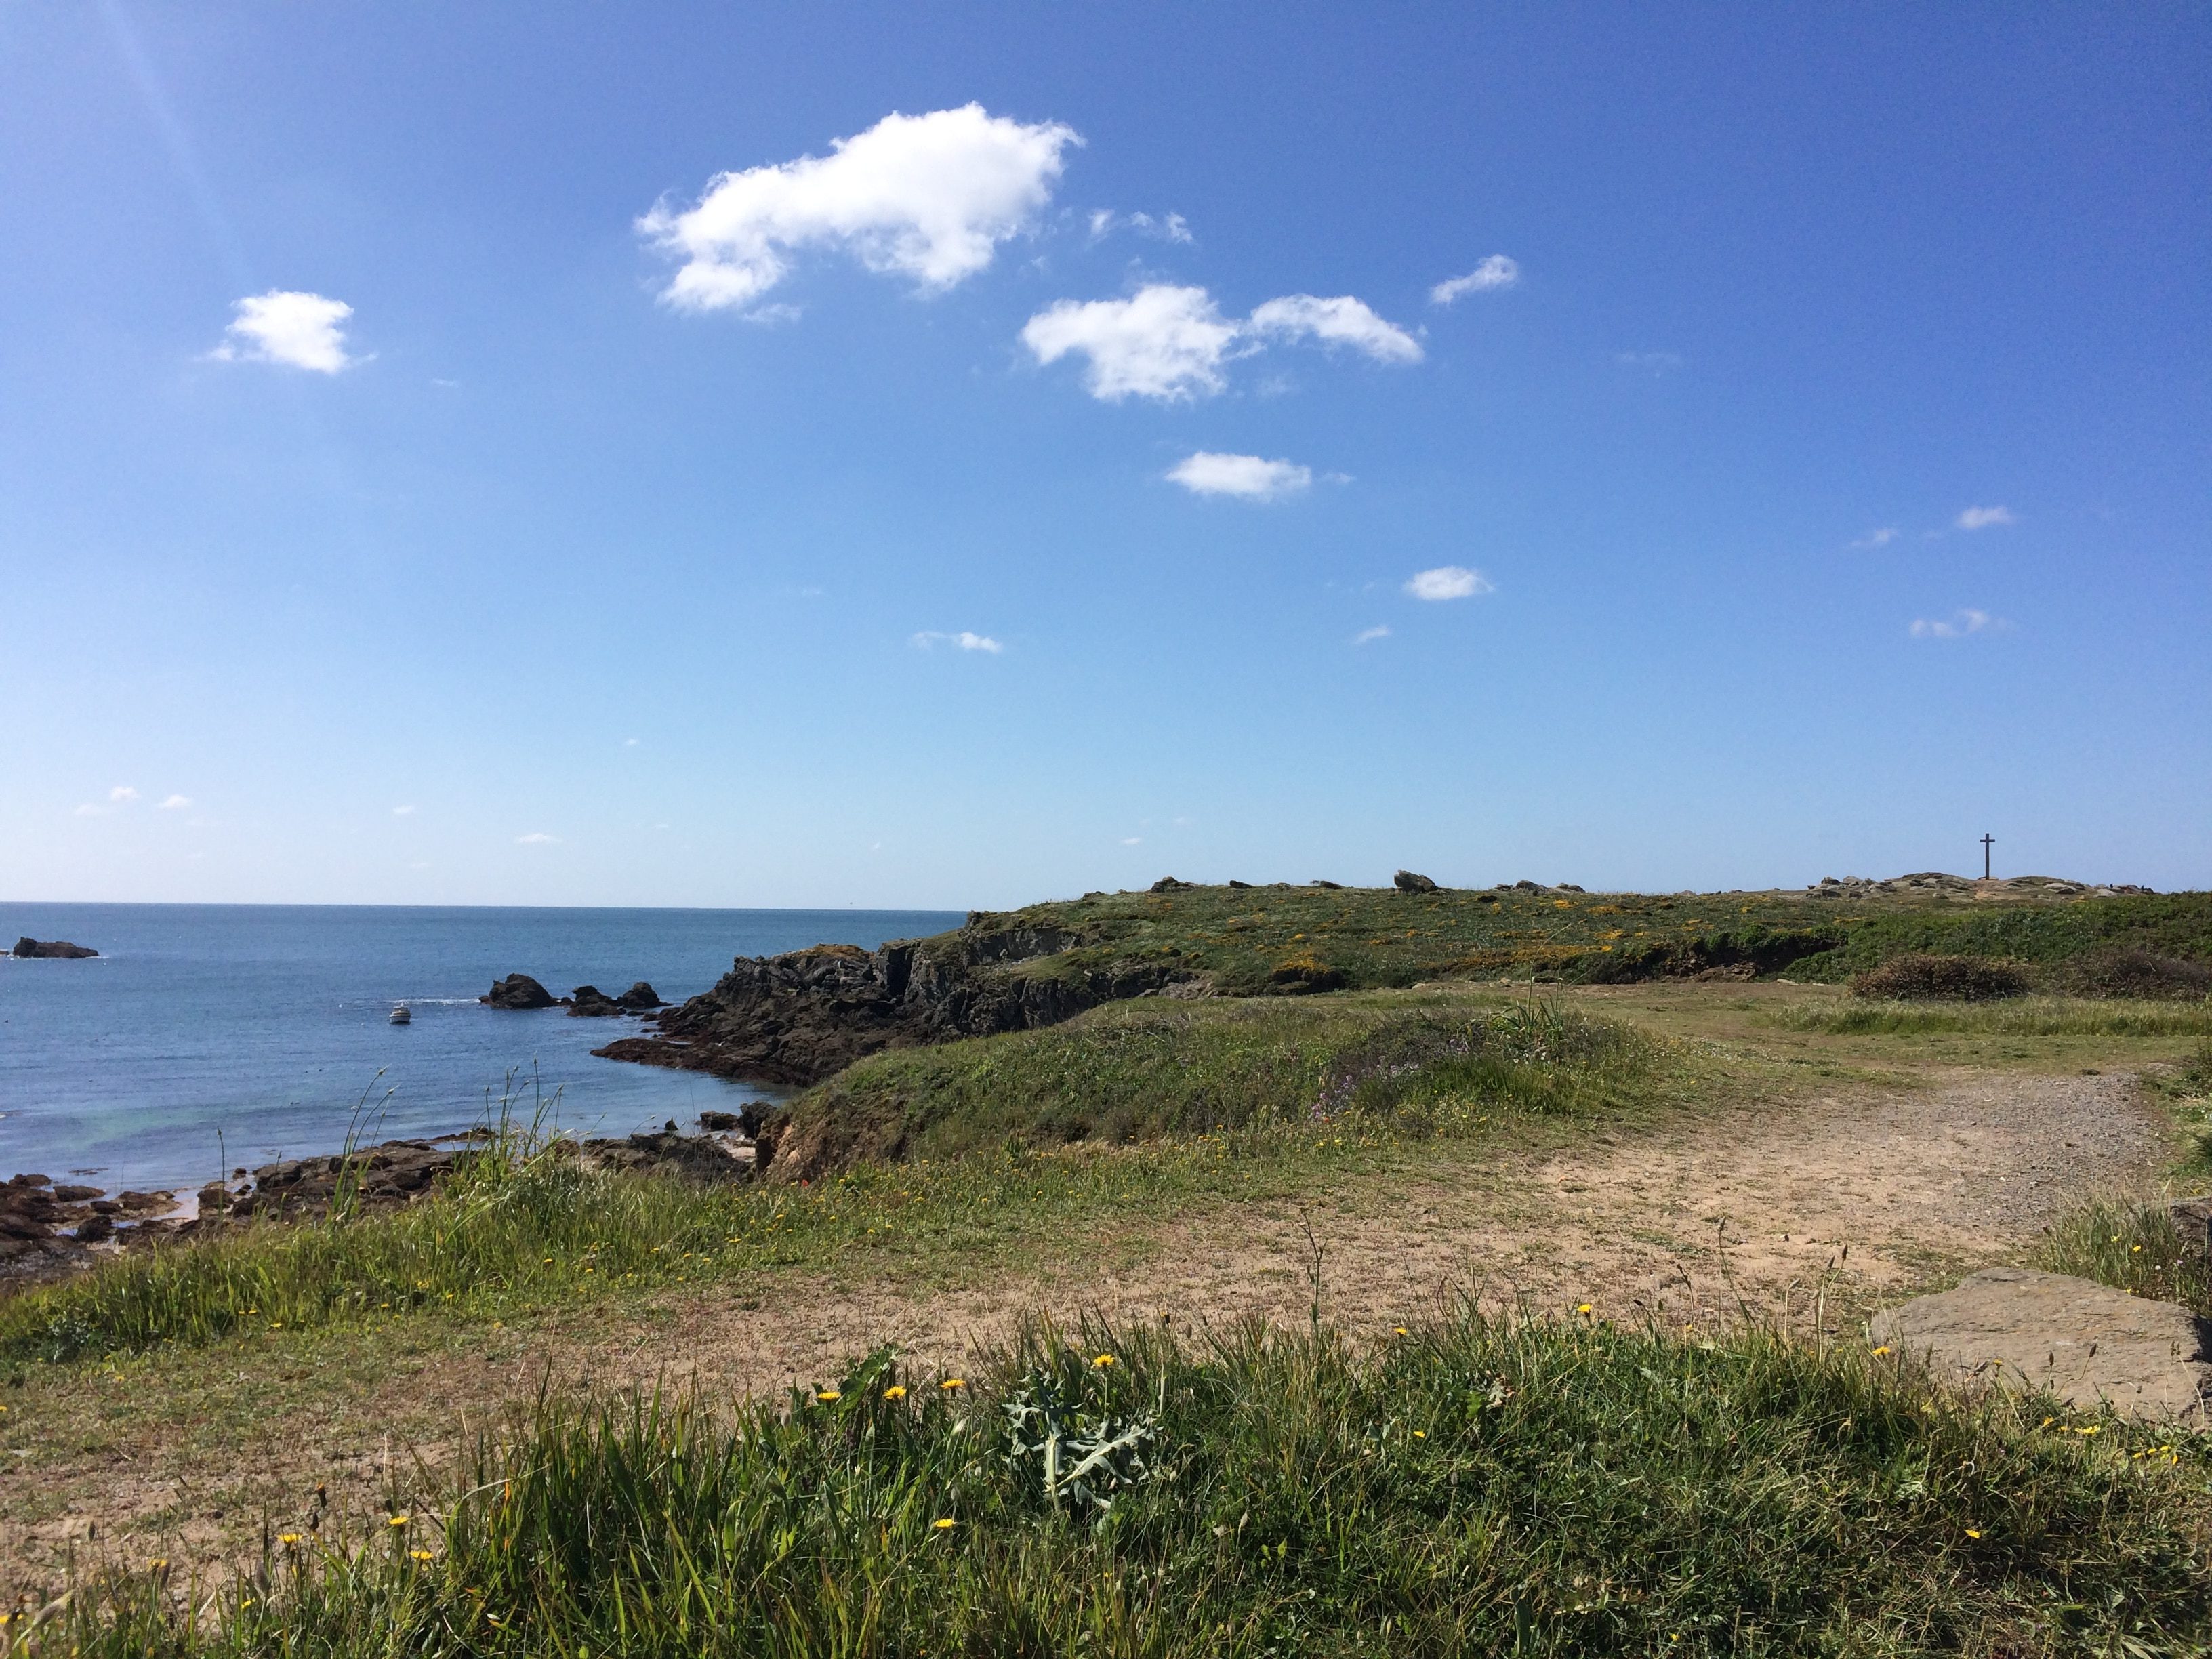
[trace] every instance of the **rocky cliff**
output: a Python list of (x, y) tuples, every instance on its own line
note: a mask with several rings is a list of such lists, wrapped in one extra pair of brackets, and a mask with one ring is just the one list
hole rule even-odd
[(1084, 942), (1079, 934), (1055, 928), (1003, 925), (1004, 918), (979, 914), (960, 930), (926, 939), (895, 941), (874, 951), (830, 944), (771, 957), (741, 957), (712, 989), (655, 1017), (656, 1036), (623, 1038), (592, 1052), (604, 1057), (694, 1070), (755, 1082), (806, 1085), (827, 1078), (857, 1059), (879, 1051), (1054, 1024), (1098, 1004), (1161, 989), (1178, 975), (1167, 967), (1119, 963), (1081, 971), (1059, 957)]

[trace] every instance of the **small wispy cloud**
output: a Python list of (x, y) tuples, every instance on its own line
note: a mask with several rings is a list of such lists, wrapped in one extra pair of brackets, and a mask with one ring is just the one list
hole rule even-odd
[(94, 803), (87, 802), (80, 805), (75, 809), (75, 815), (82, 817), (104, 816), (112, 810), (108, 807)]
[(1091, 240), (1099, 240), (1118, 230), (1126, 229), (1139, 235), (1170, 243), (1190, 244), (1195, 240), (1182, 215), (1172, 212), (1157, 216), (1143, 212), (1120, 215), (1110, 210), (1097, 210), (1089, 214), (1088, 223)]
[(1473, 270), (1462, 276), (1438, 283), (1429, 291), (1431, 304), (1448, 307), (1466, 295), (1498, 290), (1516, 284), (1521, 271), (1516, 261), (1503, 254), (1494, 254), (1484, 259)]
[(1360, 647), (1389, 636), (1392, 632), (1388, 626), (1379, 624), (1364, 629), (1353, 637), (1352, 644), (1356, 647)]
[(559, 838), (545, 832), (529, 832), (515, 837), (517, 845), (541, 845), (556, 843)]
[(1126, 847), (1133, 847), (1142, 844), (1143, 838), (1139, 836), (1121, 837), (1121, 844)]
[(1971, 608), (1960, 610), (1949, 619), (1915, 619), (1908, 629), (1911, 637), (1920, 639), (1954, 640), (2000, 628), (2003, 625), (1985, 611)]
[(1460, 599), (1494, 592), (1494, 584), (1477, 570), (1449, 564), (1419, 572), (1404, 584), (1404, 591), (1414, 598), (1429, 603)]
[(191, 798), (180, 793), (171, 793), (159, 803), (159, 810), (168, 811), (189, 809), (192, 804)]
[(1954, 521), (1956, 527), (1962, 531), (1974, 531), (1992, 527), (2013, 526), (2018, 521), (2010, 508), (2002, 505), (1985, 506), (1971, 506), (1960, 512)]
[(1684, 360), (1680, 355), (1669, 351), (1622, 351), (1615, 354), (1615, 362), (1621, 366), (1637, 368), (1657, 375), (1672, 372), (1683, 367)]
[(633, 747), (639, 746), (641, 740), (634, 736), (624, 738), (623, 747)]
[(1313, 481), (1310, 468), (1284, 459), (1268, 459), (1257, 456), (1201, 451), (1194, 453), (1169, 471), (1165, 477), (1194, 494), (1228, 496), (1251, 501), (1270, 501), (1308, 489)]
[(1850, 544), (1850, 548), (1857, 550), (1870, 550), (1883, 547), (1894, 541), (1900, 532), (1898, 527), (1893, 526), (1875, 528)]
[(364, 360), (348, 356), (342, 324), (354, 313), (351, 305), (311, 292), (272, 290), (234, 302), (237, 315), (226, 330), (225, 339), (209, 355), (216, 361), (270, 362), (332, 375)]
[(395, 805), (392, 810), (392, 815), (402, 817), (412, 815), (418, 810), (413, 804)]
[(119, 785), (110, 789), (108, 799), (112, 803), (124, 804), (137, 800), (140, 793), (133, 787)]
[(911, 643), (918, 648), (929, 649), (941, 643), (953, 646), (961, 650), (996, 654), (1003, 652), (1002, 643), (990, 637), (965, 630), (952, 632), (924, 629), (911, 635)]

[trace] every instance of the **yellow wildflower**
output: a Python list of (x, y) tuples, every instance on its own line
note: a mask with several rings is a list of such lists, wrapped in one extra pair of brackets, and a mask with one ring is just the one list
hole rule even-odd
[(834, 1403), (842, 1397), (838, 1390), (824, 1390), (817, 1393), (816, 1397), (818, 1401), (824, 1403)]
[(1892, 1352), (1891, 1347), (1887, 1345), (1875, 1346), (1871, 1352), (1874, 1357), (1880, 1357), (1887, 1355)]
[(410, 1552), (410, 1558), (418, 1561), (428, 1562), (433, 1559), (432, 1552), (427, 1549), (416, 1548)]
[(908, 1391), (903, 1386), (894, 1384), (885, 1389), (883, 1397), (888, 1401), (897, 1401), (904, 1398)]
[(951, 1390), (963, 1389), (965, 1385), (964, 1379), (955, 1377), (944, 1379), (939, 1385), (941, 1389)]
[(301, 1540), (301, 1535), (295, 1533), (288, 1533), (280, 1535), (278, 1542), (287, 1546), (296, 1546)]
[(936, 1519), (933, 1523), (933, 1530), (948, 1530), (955, 1528), (956, 1522), (951, 1517)]
[(1978, 1540), (1982, 1537), (1982, 1533), (1977, 1528), (1968, 1528), (1964, 1529), (1966, 1536), (1971, 1539)]
[(1115, 1356), (1109, 1354), (1100, 1354), (1095, 1358), (1092, 1363), (1095, 1368), (1109, 1368), (1116, 1363)]
[(394, 1528), (403, 1528), (410, 1524), (412, 1516), (405, 1514), (398, 1514), (389, 1517), (388, 1525)]

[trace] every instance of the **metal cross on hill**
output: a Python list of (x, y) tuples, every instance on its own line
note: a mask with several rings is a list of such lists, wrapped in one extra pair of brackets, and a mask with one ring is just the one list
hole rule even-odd
[(1990, 878), (1990, 848), (1993, 844), (1993, 837), (1986, 832), (1980, 840), (1984, 850), (1984, 880)]

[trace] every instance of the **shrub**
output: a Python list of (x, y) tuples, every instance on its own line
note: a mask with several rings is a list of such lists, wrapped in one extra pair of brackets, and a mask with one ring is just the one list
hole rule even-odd
[(2122, 945), (2096, 948), (2061, 965), (2052, 976), (2059, 988), (2069, 994), (2087, 997), (2119, 997), (2153, 1000), (2192, 1000), (2212, 996), (2212, 965), (2136, 946)]
[(1868, 1000), (1982, 1001), (2023, 994), (2030, 988), (2027, 975), (2016, 963), (2000, 958), (1909, 953), (1893, 957), (1850, 981), (1851, 994)]

